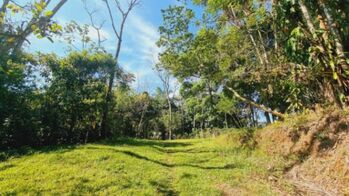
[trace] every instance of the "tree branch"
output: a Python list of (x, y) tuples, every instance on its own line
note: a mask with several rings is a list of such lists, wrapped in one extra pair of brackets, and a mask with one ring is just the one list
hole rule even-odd
[(112, 28), (114, 32), (118, 39), (120, 39), (120, 37), (116, 29), (116, 24), (115, 26), (114, 18), (112, 14), (110, 6), (108, 0), (104, 0), (104, 1), (106, 4), (108, 11), (112, 26)]
[(58, 11), (67, 1), (68, 0), (61, 0), (54, 8), (52, 11), (53, 14), (47, 18), (50, 20)]
[(4, 1), (1, 7), (0, 12), (0, 13), (4, 13), (6, 10), (7, 5), (9, 4), (10, 0), (4, 0)]
[(264, 111), (272, 114), (278, 117), (282, 120), (286, 119), (285, 118), (285, 115), (279, 112), (272, 110), (268, 108), (263, 105), (261, 105), (242, 96), (235, 90), (233, 88), (226, 86), (227, 89), (231, 91), (234, 95), (235, 97), (248, 104)]
[[(58, 11), (67, 1), (68, 0), (60, 0), (58, 4), (53, 8), (52, 13), (51, 15), (47, 17), (48, 16), (37, 18), (33, 17), (30, 21), (26, 27), (20, 34), (20, 38), (13, 49), (14, 49), (15, 52), (19, 50), (22, 46), (27, 37), (33, 32), (32, 28), (31, 28), (33, 24), (38, 24), (40, 28), (41, 27), (49, 22), (52, 18)], [(47, 4), (46, 6), (44, 9), (48, 8), (47, 7)]]
[(95, 22), (93, 18), (94, 14), (98, 11), (96, 9), (92, 10), (89, 10), (87, 5), (87, 1), (85, 0), (83, 0), (84, 6), (85, 11), (86, 11), (89, 16), (90, 21), (92, 28), (94, 28), (96, 30), (98, 38), (98, 48), (100, 48), (102, 43), (107, 40), (105, 39), (102, 40), (101, 32), (100, 32), (104, 25), (105, 21), (104, 19), (98, 26)]

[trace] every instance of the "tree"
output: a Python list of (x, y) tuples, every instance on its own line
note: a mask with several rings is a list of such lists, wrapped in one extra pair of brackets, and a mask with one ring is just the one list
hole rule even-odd
[[(225, 73), (232, 73), (230, 72), (223, 72), (227, 70), (222, 70), (223, 66), (231, 66), (231, 62), (239, 65), (241, 62), (241, 58), (230, 60), (229, 64), (223, 64), (220, 62), (227, 63), (227, 59), (223, 59), (218, 55), (220, 51), (220, 33), (219, 29), (216, 29), (208, 24), (198, 31), (194, 39), (188, 28), (193, 16), (192, 11), (181, 6), (177, 7), (170, 7), (168, 10), (164, 11), (164, 25), (160, 27), (161, 36), (158, 42), (160, 46), (165, 47), (165, 51), (161, 54), (160, 59), (166, 69), (171, 70), (173, 74), (183, 80), (188, 80), (194, 78), (198, 78), (205, 81), (209, 96), (209, 108), (214, 111), (213, 91), (221, 85), (232, 91), (234, 96), (236, 96), (241, 101), (277, 116), (282, 119), (285, 116), (279, 112), (275, 111), (241, 95), (231, 87), (226, 85), (228, 84), (227, 80), (233, 80)], [(260, 63), (264, 65), (269, 62), (266, 53), (264, 59)], [(222, 29), (223, 34), (225, 31), (227, 29)], [(241, 14), (244, 14), (242, 15), (246, 16), (246, 12)], [(257, 47), (255, 42), (253, 46)], [(240, 26), (237, 30), (241, 30)], [(248, 27), (246, 31), (250, 31)], [(263, 37), (258, 33), (259, 37)], [(250, 33), (249, 37), (253, 36)], [(253, 16), (257, 18), (260, 16)], [(265, 48), (262, 50), (266, 52)], [(254, 42), (254, 39), (250, 39)]]
[[(39, 114), (37, 108), (41, 98), (38, 94), (37, 84), (31, 81), (33, 76), (33, 68), (36, 64), (35, 55), (27, 54), (21, 51), (25, 42), (31, 43), (26, 39), (33, 34), (39, 38), (47, 38), (52, 41), (52, 36), (60, 32), (61, 28), (57, 23), (52, 20), (53, 17), (66, 2), (66, 0), (58, 1), (55, 5), (50, 1), (40, 1), (28, 2), (23, 5), (17, 3), (11, 0), (4, 0), (0, 6), (0, 39), (1, 43), (0, 48), (0, 108), (1, 112), (0, 117), (0, 148), (27, 145), (38, 145), (38, 130), (40, 130), (40, 123), (37, 118)], [(49, 5), (53, 7), (52, 11), (48, 9)]]
[(47, 123), (50, 127), (44, 131), (56, 132), (56, 134), (44, 133), (48, 136), (56, 135), (55, 140), (63, 139), (70, 143), (93, 141), (101, 135), (99, 131), (98, 123), (101, 118), (103, 102), (103, 94), (105, 94), (107, 76), (109, 68), (115, 65), (115, 62), (111, 55), (100, 53), (90, 54), (85, 51), (80, 52), (74, 52), (65, 58), (59, 58), (53, 55), (45, 55), (41, 57), (41, 63), (49, 68), (49, 72), (52, 77), (48, 79), (51, 85), (46, 89), (45, 98), (45, 104), (43, 108), (47, 113), (48, 119), (45, 115), (43, 122)]
[(154, 65), (158, 75), (163, 85), (163, 88), (166, 96), (168, 107), (168, 116), (169, 116), (167, 125), (168, 131), (168, 137), (170, 141), (172, 138), (172, 110), (171, 91), (171, 78), (170, 73), (166, 70), (162, 68), (161, 68), (159, 64)]
[(128, 3), (127, 9), (124, 10), (121, 5), (119, 1), (117, 0), (115, 2), (117, 9), (117, 10), (121, 15), (121, 20), (120, 24), (119, 29), (117, 29), (115, 19), (112, 13), (112, 10), (110, 5), (109, 0), (104, 0), (105, 3), (110, 17), (110, 23), (111, 21), (113, 31), (116, 37), (116, 51), (114, 57), (116, 64), (115, 66), (110, 69), (110, 73), (108, 85), (108, 89), (105, 97), (105, 101), (102, 120), (101, 119), (102, 138), (106, 138), (108, 134), (107, 131), (107, 124), (109, 108), (110, 103), (112, 99), (112, 92), (115, 76), (117, 72), (120, 68), (118, 64), (119, 57), (122, 45), (124, 29), (126, 21), (130, 12), (134, 9), (134, 7), (138, 5), (140, 1), (138, 0), (130, 0)]
[[(32, 34), (36, 35), (39, 39), (45, 37), (52, 41), (51, 35), (57, 33), (61, 30), (61, 27), (56, 23), (51, 20), (59, 10), (68, 0), (61, 0), (55, 5), (53, 5), (53, 10), (48, 10), (48, 6), (51, 4), (51, 0), (42, 0), (22, 6), (16, 4), (12, 1), (8, 0), (4, 0), (0, 10), (0, 39), (3, 44), (0, 47), (1, 55), (12, 53), (18, 53), (21, 49), (23, 45), (27, 40), (28, 36)], [(30, 18), (27, 22), (17, 20), (22, 19), (27, 17)], [(15, 14), (13, 17), (10, 12)]]
[[(213, 1), (193, 0), (194, 4), (203, 5), (206, 11), (202, 19), (195, 18), (193, 11), (185, 6), (170, 7), (163, 11), (164, 25), (160, 27), (161, 36), (158, 43), (165, 49), (160, 58), (162, 65), (183, 82), (191, 81), (206, 80), (215, 85), (208, 83), (207, 87), (213, 87), (208, 92), (214, 92), (215, 86), (223, 89), (223, 93), (229, 97), (233, 96), (251, 110), (251, 119), (254, 120), (255, 110), (263, 111), (281, 119), (285, 118), (284, 113), (295, 113), (307, 108), (312, 108), (316, 104), (335, 104), (343, 107), (348, 90), (346, 71), (347, 67), (344, 37), (337, 29), (347, 29), (343, 20), (347, 7), (337, 1), (332, 2), (318, 1)], [(197, 31), (191, 31), (189, 27), (195, 23), (200, 25)], [(339, 4), (345, 7), (337, 11)], [(334, 24), (334, 16), (339, 24)], [(213, 105), (213, 100), (208, 106)], [(267, 120), (270, 115), (266, 114)]]

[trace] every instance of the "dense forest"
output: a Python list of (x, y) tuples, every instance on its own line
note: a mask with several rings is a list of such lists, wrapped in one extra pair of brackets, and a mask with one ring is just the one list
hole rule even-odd
[[(162, 10), (163, 25), (159, 27), (160, 38), (156, 44), (162, 49), (153, 67), (163, 84), (154, 92), (138, 92), (130, 85), (134, 80), (134, 75), (124, 70), (118, 60), (122, 49), (123, 33), (129, 14), (140, 4), (140, 0), (129, 0), (127, 4), (103, 0), (111, 18), (106, 18), (112, 25), (115, 38), (116, 53), (111, 54), (106, 50), (102, 38), (96, 42), (88, 38), (89, 25), (98, 32), (104, 27), (94, 21), (94, 12), (87, 6), (80, 8), (89, 14), (91, 23), (84, 25), (72, 21), (66, 24), (60, 24), (53, 19), (68, 0), (54, 2), (43, 0), (31, 1), (27, 3), (9, 0), (2, 0), (0, 10), (0, 145), (2, 149), (25, 146), (40, 146), (69, 143), (85, 143), (107, 138), (124, 137), (171, 139), (195, 136), (214, 132), (218, 129), (229, 128), (259, 127), (317, 107), (333, 106), (344, 109), (348, 103), (349, 89), (348, 85), (349, 69), (348, 53), (349, 47), (349, 2), (345, 0), (326, 1), (322, 0), (270, 0), (266, 1), (258, 0), (241, 1), (237, 0), (202, 0), (184, 1)], [(67, 56), (59, 56), (54, 54), (34, 53), (27, 52), (26, 48), (30, 46), (30, 36), (55, 42), (59, 37), (64, 38), (71, 47)], [(202, 7), (203, 12), (195, 13), (192, 6)], [(73, 46), (77, 38), (82, 44), (81, 49)], [(176, 90), (172, 84), (174, 78), (179, 82), (179, 86)]]

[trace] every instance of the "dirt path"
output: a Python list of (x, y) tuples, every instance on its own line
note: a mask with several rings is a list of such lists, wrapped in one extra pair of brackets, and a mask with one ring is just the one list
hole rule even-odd
[[(174, 183), (174, 178), (175, 174), (174, 167), (168, 167), (167, 169), (166, 176), (165, 180), (162, 182), (158, 184), (157, 191), (159, 194), (169, 196), (175, 196), (179, 195), (178, 191), (175, 190)], [(157, 148), (165, 155), (164, 161), (169, 165), (174, 165), (173, 157), (172, 157), (171, 153), (169, 153), (168, 147), (165, 146)]]

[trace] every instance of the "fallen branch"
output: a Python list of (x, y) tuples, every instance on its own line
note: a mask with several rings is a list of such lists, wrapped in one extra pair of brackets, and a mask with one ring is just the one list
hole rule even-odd
[(240, 95), (237, 91), (230, 87), (225, 87), (233, 93), (235, 97), (246, 103), (255, 107), (259, 109), (272, 114), (280, 118), (280, 120), (284, 120), (285, 119), (285, 115), (281, 113), (268, 108), (255, 102), (248, 99)]

